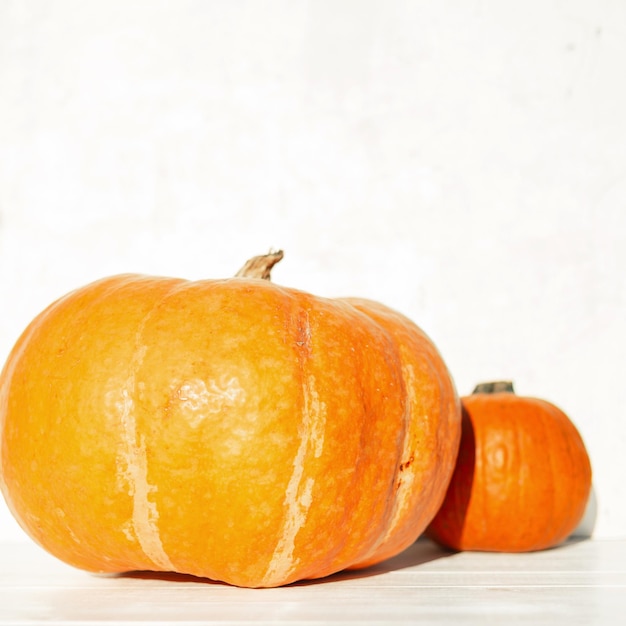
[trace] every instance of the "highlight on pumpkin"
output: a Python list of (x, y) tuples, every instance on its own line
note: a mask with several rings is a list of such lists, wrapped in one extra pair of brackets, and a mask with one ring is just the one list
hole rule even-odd
[(461, 431), (460, 405), (451, 375), (433, 342), (410, 319), (380, 303), (356, 298), (328, 299), (271, 283), (270, 268), (283, 257), (281, 250), (250, 260), (235, 278), (199, 281), (131, 275), (103, 278), (61, 297), (33, 320), (20, 337), (0, 375), (1, 472), (0, 488), (20, 526), (42, 547), (69, 564), (92, 572), (173, 571), (247, 587), (272, 587), (303, 579), (319, 578), (347, 568), (363, 568), (400, 553), (420, 536), (440, 507), (455, 466)]

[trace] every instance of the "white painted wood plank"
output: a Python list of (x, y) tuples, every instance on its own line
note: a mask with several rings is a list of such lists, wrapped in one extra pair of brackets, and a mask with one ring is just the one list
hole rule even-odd
[(258, 590), (242, 589), (185, 576), (167, 575), (94, 576), (66, 566), (31, 544), (0, 545), (0, 624), (31, 626), (53, 622), (59, 624), (97, 624), (180, 623), (241, 624), (245, 623), (324, 624), (358, 623), (377, 624), (425, 622), (435, 624), (523, 624), (614, 625), (626, 611), (626, 541), (586, 541), (567, 544), (553, 550), (521, 555), (446, 552), (422, 540), (396, 558), (364, 572), (343, 572), (323, 581), (305, 582), (283, 588)]

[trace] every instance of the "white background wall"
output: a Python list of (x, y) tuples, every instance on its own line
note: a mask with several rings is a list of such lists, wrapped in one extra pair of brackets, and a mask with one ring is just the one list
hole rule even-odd
[[(134, 271), (196, 278), (230, 276), (249, 256), (282, 247), (286, 258), (274, 271), (274, 281), (327, 296), (358, 295), (375, 298), (409, 315), (431, 335), (446, 359), (462, 395), (483, 379), (512, 378), (520, 394), (544, 397), (562, 407), (579, 427), (592, 457), (598, 508), (595, 536), (626, 536), (626, 499), (623, 492), (626, 428), (622, 398), (626, 342), (626, 4), (620, 0), (384, 0), (171, 0), (3, 0), (0, 5), (0, 354), (3, 361), (26, 323), (47, 304), (70, 289), (107, 274)], [(0, 503), (0, 540), (22, 540), (23, 535)]]

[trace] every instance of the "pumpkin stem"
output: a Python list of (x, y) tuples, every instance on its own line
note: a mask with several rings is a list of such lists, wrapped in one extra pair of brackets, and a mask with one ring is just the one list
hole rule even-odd
[(491, 393), (515, 393), (512, 381), (495, 381), (491, 382), (488, 382), (477, 384), (472, 393), (472, 394)]
[(237, 272), (236, 277), (253, 278), (257, 278), (267, 280), (271, 280), (271, 270), (275, 264), (279, 262), (283, 258), (284, 254), (282, 250), (279, 250), (274, 252), (270, 250), (268, 254), (253, 257), (247, 261), (241, 269)]

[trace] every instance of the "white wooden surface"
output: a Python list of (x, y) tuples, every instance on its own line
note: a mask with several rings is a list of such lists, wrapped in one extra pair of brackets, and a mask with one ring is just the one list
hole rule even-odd
[(115, 577), (91, 575), (66, 566), (31, 544), (0, 544), (0, 624), (23, 625), (50, 624), (166, 624), (216, 624), (279, 623), (283, 624), (402, 623), (471, 625), (514, 624), (620, 625), (626, 618), (626, 540), (575, 540), (553, 550), (521, 555), (446, 552), (423, 539), (396, 558), (367, 571), (338, 574), (323, 581), (303, 583), (276, 589), (242, 589), (183, 576), (134, 575)]

